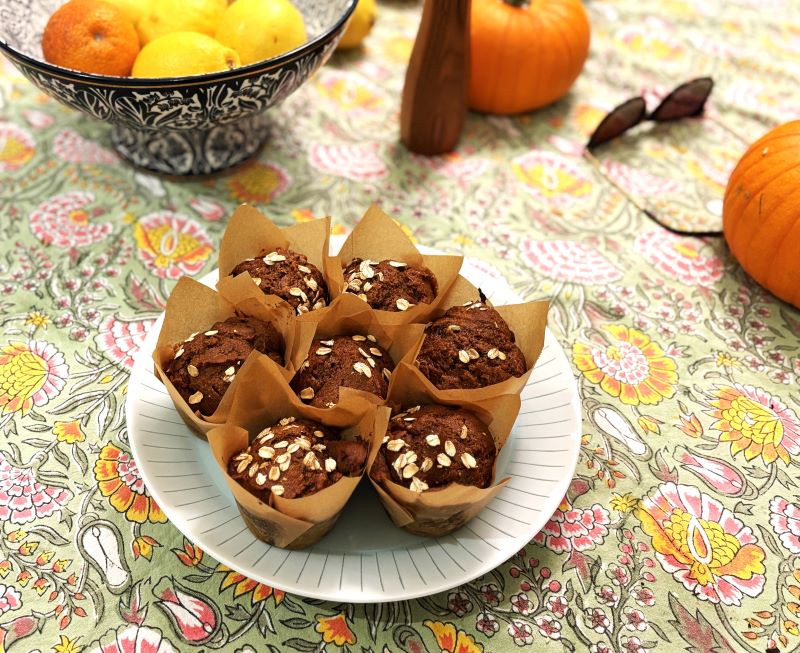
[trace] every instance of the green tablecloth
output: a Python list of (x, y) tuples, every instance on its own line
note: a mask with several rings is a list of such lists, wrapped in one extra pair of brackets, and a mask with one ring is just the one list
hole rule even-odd
[[(662, 90), (704, 73), (717, 81), (707, 118), (640, 132), (603, 152), (607, 173), (635, 195), (646, 195), (664, 213), (718, 212), (727, 174), (745, 147), (731, 132), (752, 139), (800, 110), (797, 88), (800, 20), (790, 0), (674, 0), (655, 3), (621, 0), (587, 3), (593, 23), (592, 57), (572, 93), (553, 107), (517, 118), (471, 115), (457, 153), (439, 158), (411, 157), (397, 141), (399, 96), (419, 14), (417, 3), (386, 3), (363, 52), (338, 56), (272, 115), (271, 140), (258, 159), (228, 174), (201, 180), (168, 180), (135, 171), (108, 150), (108, 129), (39, 95), (9, 64), (0, 63), (0, 515), (0, 651), (134, 651), (253, 651), (454, 652), (532, 650), (762, 652), (769, 646), (797, 650), (800, 603), (800, 504), (796, 479), (800, 439), (798, 396), (800, 315), (750, 281), (719, 240), (676, 237), (654, 225), (579, 156), (580, 146), (603, 112), (633, 94)], [(571, 491), (542, 534), (496, 571), (448, 593), (385, 606), (323, 603), (280, 593), (227, 570), (182, 537), (150, 498), (129, 455), (123, 407), (132, 358), (180, 275), (201, 275), (216, 267), (217, 245), (231, 211), (239, 202), (255, 203), (281, 224), (331, 214), (341, 234), (377, 199), (422, 243), (482, 260), (526, 297), (552, 295), (551, 326), (573, 364), (585, 413), (582, 454)], [(81, 525), (103, 519), (119, 532), (119, 546), (134, 580), (122, 597), (111, 593), (75, 542)]]

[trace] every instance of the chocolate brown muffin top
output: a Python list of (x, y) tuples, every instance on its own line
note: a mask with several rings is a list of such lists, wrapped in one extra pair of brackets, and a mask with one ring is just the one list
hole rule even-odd
[(515, 343), (515, 336), (498, 312), (493, 308), (481, 302), (470, 302), (462, 306), (450, 307), (444, 315), (426, 326), (424, 339), (415, 363), (424, 375), (439, 389), (468, 389), (484, 387), (501, 382), (513, 376), (522, 376), (528, 368), (523, 353)]
[(232, 456), (228, 464), (228, 474), (251, 493), (266, 503), (271, 494), (289, 499), (309, 496), (333, 484), (345, 476), (353, 476), (361, 473), (367, 457), (367, 444), (362, 441), (342, 440), (338, 431), (308, 420), (287, 417), (260, 432), (248, 447)]
[(258, 257), (243, 261), (236, 265), (231, 272), (233, 277), (247, 271), (265, 295), (277, 295), (289, 303), (295, 310), (298, 315), (327, 306), (328, 290), (322, 272), (307, 260), (306, 256), (289, 249), (280, 247), (270, 252), (262, 251)]
[(423, 266), (411, 266), (399, 261), (390, 260), (374, 261), (357, 258), (351, 261), (343, 271), (346, 284), (345, 292), (355, 294), (375, 309), (398, 312), (403, 311), (419, 303), (431, 303), (436, 296), (438, 287), (437, 280), (431, 271)]
[(308, 356), (292, 380), (291, 387), (303, 401), (315, 407), (328, 408), (339, 402), (339, 388), (343, 386), (365, 391), (386, 398), (389, 381), (395, 365), (387, 351), (378, 345), (373, 335), (353, 335), (351, 336), (336, 336), (325, 339), (315, 339), (312, 343)]
[(214, 323), (209, 329), (201, 333), (194, 333), (181, 343), (173, 345), (173, 356), (163, 369), (173, 385), (194, 411), (208, 416), (214, 413), (240, 367), (251, 351), (256, 350), (268, 356), (278, 364), (283, 366), (283, 338), (272, 324), (249, 317), (234, 316), (223, 321)]
[(485, 488), (491, 483), (496, 451), (494, 441), (487, 427), (472, 413), (467, 410), (439, 405), (426, 405), (411, 408), (392, 417), (387, 432), (372, 468), (371, 475), (376, 482), (389, 480), (417, 492), (444, 487), (452, 483)]

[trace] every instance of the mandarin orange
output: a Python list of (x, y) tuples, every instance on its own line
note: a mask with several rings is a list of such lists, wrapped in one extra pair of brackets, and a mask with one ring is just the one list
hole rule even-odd
[(53, 13), (45, 28), (42, 39), (42, 48), (45, 60), (56, 65), (88, 73), (115, 76), (127, 76), (140, 49), (139, 38), (132, 22), (119, 8), (102, 0), (70, 0)]

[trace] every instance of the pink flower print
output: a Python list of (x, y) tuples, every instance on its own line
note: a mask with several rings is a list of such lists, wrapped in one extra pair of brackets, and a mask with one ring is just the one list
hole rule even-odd
[(602, 642), (598, 642), (591, 645), (590, 649), (590, 653), (614, 653), (607, 643)]
[(662, 567), (686, 588), (701, 600), (728, 605), (740, 605), (743, 594), (754, 598), (764, 590), (765, 551), (756, 544), (757, 540), (752, 531), (717, 500), (691, 486), (667, 483), (660, 486), (652, 496), (643, 498), (634, 514), (641, 522), (642, 530), (653, 539), (651, 544)]
[(513, 611), (524, 616), (526, 616), (533, 611), (533, 605), (526, 593), (519, 593), (511, 596), (510, 600)]
[(557, 617), (563, 617), (569, 610), (569, 606), (565, 597), (560, 595), (549, 597), (546, 604), (548, 610)]
[(64, 488), (44, 485), (36, 481), (34, 469), (16, 467), (7, 460), (4, 454), (0, 451), (0, 521), (8, 521), (15, 524), (27, 523), (50, 515), (57, 512), (71, 500), (73, 494)]
[(507, 630), (509, 634), (513, 639), (514, 643), (518, 646), (526, 646), (531, 644), (533, 640), (533, 631), (531, 625), (518, 619), (512, 619), (508, 625)]
[(520, 248), (530, 267), (541, 274), (562, 282), (590, 285), (604, 285), (622, 279), (622, 272), (618, 269), (593, 246), (579, 241), (563, 240), (536, 240), (529, 238), (523, 238)]
[(460, 617), (472, 611), (473, 605), (466, 594), (459, 592), (453, 592), (448, 595), (448, 608), (455, 614)]
[(535, 536), (533, 541), (557, 553), (563, 553), (571, 551), (584, 551), (594, 548), (597, 544), (601, 544), (608, 533), (607, 525), (610, 521), (608, 511), (597, 503), (587, 509), (576, 509), (565, 499), (542, 530)]
[(632, 587), (629, 591), (629, 593), (639, 606), (651, 606), (655, 604), (655, 595), (651, 589), (643, 585)]
[(135, 356), (155, 321), (154, 319), (148, 318), (143, 319), (122, 317), (117, 314), (107, 316), (100, 324), (97, 339), (98, 347), (108, 355), (111, 359), (128, 369), (132, 369)]
[(586, 625), (597, 633), (604, 633), (610, 626), (610, 621), (603, 609), (599, 608), (586, 609), (585, 620)]
[(138, 255), (148, 269), (156, 276), (167, 279), (177, 279), (184, 275), (193, 275), (200, 271), (213, 250), (213, 244), (204, 229), (195, 221), (182, 214), (170, 211), (159, 211), (143, 216), (135, 226), (134, 236), (138, 249)]
[(215, 634), (220, 624), (220, 615), (216, 606), (204, 595), (191, 591), (179, 584), (175, 580), (164, 577), (153, 591), (160, 600), (155, 604), (165, 612), (181, 639), (193, 645), (203, 644)]
[(476, 618), (476, 628), (486, 636), (489, 638), (499, 631), (499, 624), (496, 618), (488, 612), (479, 612)]
[(21, 595), (18, 590), (11, 586), (0, 584), (0, 615), (4, 614), (7, 612), (19, 609), (22, 606)]
[(623, 639), (622, 646), (624, 651), (628, 653), (648, 653), (649, 650), (645, 648), (641, 640), (637, 637), (631, 637)]
[(780, 496), (776, 496), (770, 502), (770, 523), (773, 529), (780, 539), (784, 547), (795, 555), (800, 553), (800, 508), (797, 504), (789, 502), (784, 498)]
[(315, 168), (324, 173), (357, 181), (370, 181), (384, 178), (388, 173), (388, 169), (380, 156), (378, 144), (343, 144), (333, 145), (313, 144), (309, 150), (309, 162)]
[(43, 202), (30, 214), (29, 220), (31, 231), (42, 243), (62, 248), (74, 248), (86, 246), (103, 240), (111, 233), (112, 225), (106, 222), (101, 223), (95, 220), (96, 212), (85, 208), (96, 200), (91, 192), (71, 191), (54, 196)]
[(10, 122), (0, 121), (0, 172), (13, 172), (22, 168), (32, 159), (36, 151), (34, 138), (28, 131)]
[(597, 592), (598, 600), (607, 605), (611, 605), (612, 606), (616, 604), (619, 598), (618, 594), (615, 591), (612, 587), (608, 585), (603, 585)]
[(512, 160), (512, 170), (524, 190), (536, 198), (549, 204), (568, 204), (582, 198), (588, 198), (592, 191), (592, 184), (574, 159), (554, 152), (532, 150)]
[(643, 631), (647, 629), (648, 623), (643, 613), (637, 609), (627, 609), (624, 614), (624, 627), (629, 630)]
[(204, 218), (209, 221), (218, 221), (222, 219), (226, 212), (225, 207), (217, 201), (207, 197), (196, 197), (189, 200), (188, 205)]
[(536, 622), (539, 632), (544, 636), (556, 641), (561, 638), (561, 623), (555, 619), (547, 615), (537, 618)]
[(93, 141), (85, 138), (73, 130), (67, 128), (58, 133), (53, 139), (53, 151), (57, 158), (70, 163), (95, 164), (112, 164), (119, 161), (118, 157), (111, 151), (99, 145)]
[(503, 599), (503, 595), (498, 586), (492, 583), (490, 584), (482, 585), (479, 589), (482, 601), (489, 607), (497, 607)]
[(661, 229), (640, 234), (635, 241), (636, 250), (642, 253), (645, 259), (657, 269), (671, 278), (690, 286), (714, 287), (723, 275), (724, 267), (721, 259), (710, 251), (709, 247), (700, 239), (675, 235)]
[(114, 630), (110, 630), (99, 639), (90, 644), (88, 650), (84, 649), (84, 653), (178, 653), (169, 640), (165, 639), (160, 630), (148, 627), (127, 624)]
[(608, 175), (623, 188), (634, 196), (645, 197), (660, 194), (671, 194), (678, 193), (681, 188), (681, 183), (675, 180), (656, 176), (640, 168), (636, 168), (616, 161), (603, 162), (603, 167)]

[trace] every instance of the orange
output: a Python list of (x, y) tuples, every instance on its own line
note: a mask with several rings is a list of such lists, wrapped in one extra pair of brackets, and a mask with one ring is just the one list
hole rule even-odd
[(88, 73), (116, 76), (128, 76), (140, 48), (139, 39), (133, 24), (123, 11), (113, 5), (102, 0), (70, 0), (53, 13), (45, 28), (42, 39), (42, 47), (45, 60), (56, 65)]

